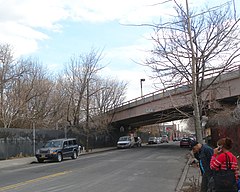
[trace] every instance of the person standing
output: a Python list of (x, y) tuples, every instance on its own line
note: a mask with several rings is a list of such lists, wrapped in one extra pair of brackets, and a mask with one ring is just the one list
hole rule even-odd
[(237, 191), (238, 171), (238, 162), (236, 156), (233, 155), (229, 150), (233, 149), (232, 148), (233, 143), (231, 139), (227, 137), (220, 139), (217, 143), (218, 147), (214, 149), (214, 153), (211, 159), (210, 164), (210, 168), (215, 171), (214, 172), (213, 178), (214, 182), (214, 187), (216, 192), (224, 191), (225, 192), (235, 192)]
[(201, 188), (201, 192), (207, 192), (208, 190), (208, 185), (209, 181), (212, 176), (213, 171), (211, 170), (210, 165), (211, 158), (213, 154), (213, 149), (209, 146), (207, 144), (203, 144), (196, 142), (198, 141), (193, 141), (191, 144), (192, 151), (195, 157), (199, 162), (199, 167), (201, 171), (202, 177)]

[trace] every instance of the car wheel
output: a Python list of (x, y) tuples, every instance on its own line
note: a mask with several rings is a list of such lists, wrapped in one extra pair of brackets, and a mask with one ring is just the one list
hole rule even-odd
[(37, 160), (39, 163), (43, 163), (44, 161), (44, 159), (37, 158)]
[(77, 152), (75, 151), (73, 151), (73, 154), (71, 158), (74, 159), (78, 158), (77, 157)]
[(57, 161), (60, 162), (63, 160), (62, 154), (60, 153), (58, 153), (57, 156)]

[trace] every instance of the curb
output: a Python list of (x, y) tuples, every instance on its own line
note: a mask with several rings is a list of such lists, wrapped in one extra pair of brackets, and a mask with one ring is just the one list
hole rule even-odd
[(0, 161), (1, 165), (0, 163), (0, 169), (8, 168), (11, 167), (15, 167), (21, 165), (31, 164), (31, 163), (35, 162), (35, 157), (33, 156), (31, 157), (25, 157), (12, 159), (4, 160)]
[(177, 192), (181, 192), (181, 190), (183, 186), (185, 180), (187, 176), (189, 168), (189, 165), (191, 158), (190, 156), (184, 168), (183, 172), (179, 181), (175, 190)]
[[(31, 156), (33, 157), (19, 158), (6, 160), (2, 160), (1, 164), (0, 165), (0, 169), (6, 168), (13, 167), (21, 165), (26, 165), (30, 164), (37, 163), (37, 161), (35, 157), (36, 156)], [(95, 150), (93, 149), (92, 151), (86, 152), (79, 154), (78, 158), (79, 158), (84, 155), (88, 155), (96, 153), (104, 152), (107, 151), (116, 150), (116, 148), (114, 147), (112, 147), (107, 148), (103, 148), (95, 149)]]

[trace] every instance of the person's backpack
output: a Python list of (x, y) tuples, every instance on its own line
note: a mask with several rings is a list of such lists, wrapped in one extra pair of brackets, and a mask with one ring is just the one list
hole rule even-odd
[(225, 152), (226, 158), (226, 170), (221, 170), (221, 166), (219, 170), (220, 171), (214, 171), (213, 176), (214, 181), (215, 189), (217, 192), (237, 192), (237, 184), (235, 176), (235, 172), (231, 169), (231, 164), (229, 158), (229, 157)]

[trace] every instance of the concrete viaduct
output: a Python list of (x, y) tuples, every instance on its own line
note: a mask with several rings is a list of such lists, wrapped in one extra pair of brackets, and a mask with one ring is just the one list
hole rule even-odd
[[(118, 128), (122, 127), (130, 129), (134, 128), (138, 128), (141, 126), (172, 121), (187, 118), (183, 113), (192, 115), (193, 111), (192, 102), (192, 92), (191, 87), (185, 84), (173, 88), (167, 89), (163, 89), (159, 91), (122, 103), (122, 105), (114, 109), (113, 123), (114, 127)], [(207, 102), (208, 109), (214, 109), (221, 108), (222, 103), (229, 103), (233, 104), (237, 102), (240, 95), (240, 72), (239, 67), (237, 70), (227, 73), (223, 74), (217, 78), (215, 82), (203, 93), (203, 100)], [(214, 77), (212, 77), (205, 80), (204, 84), (208, 86)]]

